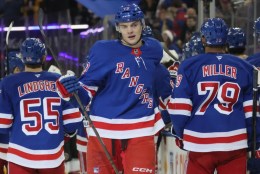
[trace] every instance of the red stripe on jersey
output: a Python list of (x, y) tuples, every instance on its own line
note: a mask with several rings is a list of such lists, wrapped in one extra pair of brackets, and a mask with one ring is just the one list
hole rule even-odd
[(66, 120), (80, 118), (81, 117), (81, 113), (79, 112), (74, 112), (72, 113), (63, 115), (63, 120)]
[(82, 141), (78, 139), (77, 139), (76, 143), (83, 146), (87, 146), (87, 142), (86, 141)]
[(54, 154), (33, 154), (27, 153), (23, 151), (9, 147), (8, 149), (8, 153), (10, 153), (29, 160), (54, 160), (60, 158), (60, 157), (62, 154), (64, 150), (63, 151), (63, 147), (57, 152)]
[[(244, 107), (244, 111), (245, 113), (250, 112), (252, 112), (253, 108), (251, 104), (250, 106), (246, 106)], [(258, 108), (257, 110), (259, 110)]]
[(166, 106), (164, 104), (161, 100), (159, 100), (159, 104), (160, 108), (163, 108), (161, 109), (166, 110)]
[(0, 148), (0, 152), (3, 153), (7, 153), (7, 148)]
[(0, 123), (4, 125), (11, 125), (13, 120), (12, 119), (0, 118)]
[(245, 133), (243, 134), (241, 134), (228, 137), (222, 137), (206, 138), (201, 138), (188, 135), (185, 134), (183, 139), (186, 141), (193, 143), (200, 144), (205, 144), (222, 143), (231, 143), (243, 140), (246, 140), (247, 138), (247, 134)]
[(109, 130), (113, 130), (117, 131), (124, 130), (131, 130), (145, 128), (150, 127), (154, 127), (154, 125), (157, 121), (161, 119), (161, 114), (159, 113), (157, 113), (154, 120), (150, 120), (150, 121), (136, 123), (122, 124), (114, 124), (101, 122), (95, 121), (93, 121), (94, 126), (97, 128)]
[(90, 96), (91, 98), (95, 96), (96, 92), (96, 91), (88, 88), (87, 86), (83, 85), (83, 88), (91, 93), (92, 96)]
[(169, 109), (182, 110), (186, 110), (191, 112), (192, 110), (192, 106), (190, 104), (178, 103), (168, 103), (168, 107)]

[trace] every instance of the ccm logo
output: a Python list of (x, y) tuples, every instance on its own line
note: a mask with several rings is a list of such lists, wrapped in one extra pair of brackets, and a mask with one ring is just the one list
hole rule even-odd
[(141, 168), (135, 167), (132, 169), (132, 171), (137, 172), (150, 173), (154, 172), (153, 171), (152, 169), (145, 168)]

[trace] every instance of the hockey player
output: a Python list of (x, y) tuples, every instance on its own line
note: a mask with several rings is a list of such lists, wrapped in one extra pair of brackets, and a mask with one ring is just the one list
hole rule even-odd
[(168, 106), (172, 121), (175, 135), (180, 141), (179, 146), (184, 145), (182, 148), (188, 151), (187, 174), (213, 174), (215, 170), (220, 174), (232, 173), (241, 174), (246, 174), (247, 146), (248, 148), (247, 140), (251, 137), (252, 99), (252, 84), (253, 70), (252, 66), (243, 60), (232, 55), (224, 54), (226, 44), (228, 29), (223, 19), (219, 18), (214, 18), (206, 20), (202, 25), (201, 28), (202, 41), (205, 46), (205, 53), (183, 61), (180, 66), (178, 72), (176, 85), (173, 91), (171, 100)]
[(23, 62), (22, 61), (21, 57), (21, 53), (17, 51), (13, 51), (8, 53), (9, 61), (9, 69), (11, 74), (15, 74), (21, 72), (23, 72), (25, 67)]
[[(158, 109), (154, 103), (154, 98), (153, 94), (156, 74), (163, 53), (161, 44), (156, 40), (149, 37), (142, 39), (142, 32), (144, 25), (144, 15), (140, 8), (135, 4), (130, 4), (122, 6), (115, 16), (116, 29), (119, 33), (119, 39), (110, 41), (99, 41), (94, 44), (89, 53), (89, 62), (84, 74), (79, 78), (79, 83), (75, 83), (75, 76), (60, 79), (57, 83), (59, 87), (60, 92), (63, 97), (70, 97), (71, 93), (76, 92), (85, 106), (91, 101), (90, 110), (90, 116), (102, 139), (110, 153), (114, 158), (116, 163), (123, 164), (123, 169), (125, 174), (136, 173), (155, 173), (156, 153), (155, 154), (154, 135), (163, 128), (164, 124)], [(90, 129), (87, 153), (87, 173), (91, 174), (95, 173), (110, 174), (114, 173), (112, 168), (92, 129)], [(118, 145), (122, 147), (119, 152), (114, 149)], [(122, 162), (116, 160), (122, 156)]]
[(205, 50), (203, 44), (201, 40), (201, 36), (199, 32), (194, 32), (189, 42), (189, 46), (191, 50), (191, 55), (194, 56), (205, 53)]
[(241, 58), (242, 59), (246, 59), (248, 56), (245, 54), (246, 38), (244, 31), (240, 28), (230, 28), (228, 32), (227, 39), (227, 43), (228, 53), (229, 53)]
[(78, 108), (72, 107), (70, 103), (66, 102), (60, 98), (56, 91), (55, 82), (59, 77), (59, 75), (54, 73), (46, 72), (42, 70), (42, 65), (46, 57), (46, 51), (45, 46), (38, 38), (28, 38), (21, 44), (21, 50), (23, 61), (25, 65), (25, 72), (23, 72), (5, 77), (2, 82), (2, 86), (0, 96), (0, 133), (8, 133), (10, 130), (10, 139), (7, 153), (8, 169), (8, 174), (15, 174), (19, 173), (28, 174), (34, 174), (38, 173), (45, 174), (64, 174), (64, 153), (63, 149), (64, 139), (64, 132), (75, 132), (77, 126), (81, 124), (82, 118)]
[(87, 147), (87, 143), (88, 141), (86, 129), (84, 126), (81, 126), (78, 130), (76, 137), (76, 145), (78, 153), (78, 157), (80, 165), (80, 173), (82, 174), (86, 174), (87, 172), (87, 161), (86, 157)]
[[(7, 169), (7, 163), (6, 158), (8, 146), (9, 140), (9, 135), (7, 134), (1, 134), (0, 137), (0, 174), (4, 174), (6, 169)], [(20, 53), (16, 51), (13, 51), (8, 53), (9, 59), (9, 69), (11, 74), (15, 74), (24, 71), (24, 65), (21, 59), (20, 54)], [(1, 80), (0, 82), (0, 89), (1, 87)]]
[[(260, 52), (259, 52), (257, 53), (256, 53), (248, 57), (247, 60), (249, 63), (255, 66), (259, 69), (260, 69)], [(256, 38), (258, 45), (260, 42), (260, 17), (258, 17), (256, 21), (254, 23), (254, 35)]]
[[(248, 169), (250, 172), (250, 174), (259, 174), (260, 172), (260, 144), (259, 142), (260, 140), (258, 136), (256, 138), (256, 142), (253, 142), (251, 146), (251, 152), (252, 152), (255, 151), (255, 156), (251, 153), (251, 157), (248, 161)], [(260, 67), (260, 53), (256, 53), (251, 56), (248, 57), (247, 60), (250, 64), (254, 65), (259, 71)], [(254, 23), (254, 35), (256, 38), (258, 45), (260, 42), (260, 16)], [(257, 97), (254, 99), (258, 100), (260, 99), (259, 94), (259, 86), (258, 82), (259, 76), (258, 74), (258, 80), (257, 78), (253, 79), (255, 80), (256, 87), (258, 87), (258, 90), (254, 90), (255, 93)], [(256, 133), (258, 133), (260, 128), (259, 123), (259, 114), (258, 110), (256, 109), (257, 111), (255, 111), (257, 115), (256, 120)], [(253, 148), (253, 143), (255, 143), (255, 148)], [(256, 101), (256, 103), (259, 103), (259, 101)], [(257, 107), (259, 108), (258, 104)]]
[(184, 44), (183, 45), (182, 51), (181, 62), (191, 57), (192, 57), (192, 51), (190, 41), (189, 41)]
[[(161, 113), (162, 119), (163, 119), (165, 124), (170, 123), (170, 119), (166, 106), (170, 98), (171, 93), (173, 88), (171, 85), (172, 83), (170, 71), (170, 70), (167, 69), (174, 64), (175, 60), (163, 50), (163, 56), (160, 62), (162, 64), (158, 66), (156, 76), (156, 81), (155, 83), (156, 87), (154, 88), (155, 104), (158, 106)], [(142, 36), (144, 40), (148, 37), (154, 37), (152, 30), (149, 26), (145, 26), (144, 30), (143, 28)], [(171, 73), (175, 73), (173, 72), (174, 68), (172, 68)], [(174, 75), (172, 75), (173, 79), (174, 77), (173, 78)]]

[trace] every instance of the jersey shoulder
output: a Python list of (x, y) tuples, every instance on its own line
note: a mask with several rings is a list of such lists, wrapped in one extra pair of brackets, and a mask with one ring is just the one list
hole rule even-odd
[(251, 61), (253, 61), (257, 59), (260, 59), (260, 52), (258, 53), (256, 53), (252, 55), (248, 56), (248, 58), (246, 60), (250, 62)]
[(119, 44), (118, 40), (100, 40), (96, 42), (95, 42), (90, 51), (93, 52), (98, 52), (100, 53), (105, 52), (109, 51), (107, 52), (112, 52), (113, 50), (113, 48), (118, 48), (120, 46), (120, 42)]
[(156, 39), (149, 37), (145, 38), (144, 37), (143, 42), (144, 44), (142, 48), (141, 49), (145, 55), (147, 59), (151, 59), (157, 62), (158, 63), (160, 62), (163, 56), (163, 48), (161, 43)]
[(237, 68), (243, 69), (246, 71), (251, 71), (252, 65), (246, 61), (236, 56), (229, 54), (213, 54), (205, 53), (207, 54), (202, 54), (195, 56), (192, 57), (188, 59), (185, 59), (181, 64), (182, 67), (186, 69), (193, 69), (199, 66), (202, 66), (208, 64), (218, 64), (220, 63), (224, 65), (231, 65), (236, 67)]

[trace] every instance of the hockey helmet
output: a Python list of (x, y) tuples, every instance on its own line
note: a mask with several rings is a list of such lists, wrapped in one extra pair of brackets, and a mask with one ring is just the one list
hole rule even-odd
[(227, 36), (228, 32), (228, 28), (224, 20), (220, 18), (211, 18), (207, 20), (202, 24), (201, 29), (200, 31), (202, 36), (205, 37), (206, 41), (206, 44), (210, 46), (221, 46), (226, 44)]
[(196, 55), (205, 53), (205, 50), (203, 44), (201, 40), (201, 36), (199, 32), (195, 32), (195, 34), (194, 32), (190, 40), (189, 44), (191, 51), (191, 55), (194, 56)]
[(227, 38), (228, 48), (244, 48), (246, 44), (246, 37), (244, 31), (240, 28), (230, 28), (228, 32)]
[(182, 50), (182, 58), (181, 59), (182, 61), (191, 57), (192, 55), (192, 51), (190, 46), (190, 42), (188, 42), (184, 44)]
[(142, 37), (153, 37), (153, 35), (152, 30), (150, 26), (145, 26), (142, 33)]
[(24, 69), (25, 67), (23, 62), (21, 58), (21, 54), (19, 52), (15, 51), (12, 51), (8, 53), (9, 69), (9, 70), (12, 74), (14, 70), (17, 66), (18, 67), (20, 71), (24, 71)]
[(143, 23), (144, 19), (144, 14), (141, 10), (139, 6), (133, 3), (133, 4), (122, 5), (119, 10), (116, 14), (115, 17), (115, 21), (116, 23), (129, 22), (141, 20)]
[(256, 37), (259, 38), (260, 34), (260, 17), (258, 17), (254, 23), (254, 28), (253, 26), (254, 32)]
[(43, 57), (47, 55), (46, 49), (44, 44), (39, 40), (41, 39), (35, 38), (27, 38), (22, 44), (20, 48), (21, 54), (22, 54), (23, 62), (26, 64), (41, 64), (43, 60)]

